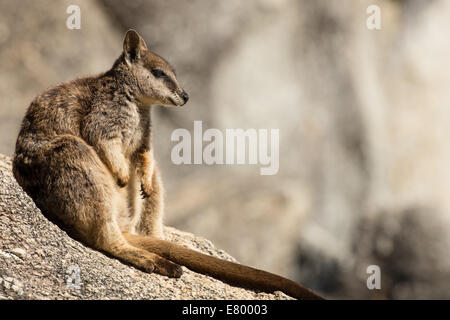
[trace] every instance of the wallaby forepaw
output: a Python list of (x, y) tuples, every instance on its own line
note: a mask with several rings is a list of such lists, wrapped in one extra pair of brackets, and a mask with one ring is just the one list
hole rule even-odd
[(141, 186), (141, 195), (142, 199), (148, 198), (152, 192), (153, 190), (151, 186), (151, 185), (146, 184), (142, 183)]
[(129, 176), (124, 176), (126, 177), (118, 177), (117, 182), (118, 186), (123, 188), (124, 187), (128, 184), (129, 180)]

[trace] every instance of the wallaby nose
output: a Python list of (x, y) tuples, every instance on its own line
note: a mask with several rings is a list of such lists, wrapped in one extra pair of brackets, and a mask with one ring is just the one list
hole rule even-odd
[(189, 99), (189, 97), (187, 93), (185, 92), (184, 91), (181, 95), (182, 99), (183, 99), (184, 103), (188, 103), (187, 102)]

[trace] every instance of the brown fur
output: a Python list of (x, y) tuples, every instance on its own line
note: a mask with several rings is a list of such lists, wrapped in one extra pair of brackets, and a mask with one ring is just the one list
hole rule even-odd
[(182, 273), (179, 263), (197, 271), (237, 285), (268, 291), (279, 290), (298, 298), (318, 298), (312, 292), (287, 279), (255, 269), (213, 258), (163, 240), (163, 187), (151, 145), (151, 132), (150, 105), (180, 106), (186, 103), (188, 96), (177, 82), (173, 68), (162, 58), (148, 50), (144, 40), (134, 31), (130, 29), (125, 36), (123, 52), (110, 70), (97, 76), (82, 78), (53, 87), (36, 97), (27, 110), (17, 141), (13, 165), (13, 173), (19, 183), (48, 218), (58, 224), (72, 236), (89, 246), (105, 252), (147, 272), (156, 272), (171, 277), (180, 277)]

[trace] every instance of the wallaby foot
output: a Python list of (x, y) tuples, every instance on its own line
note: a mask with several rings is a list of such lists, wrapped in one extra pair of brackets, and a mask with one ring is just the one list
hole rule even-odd
[(132, 265), (143, 271), (150, 273), (155, 272), (161, 275), (174, 278), (179, 278), (182, 274), (182, 267), (158, 255), (139, 248), (137, 248), (127, 243), (122, 243), (118, 245), (103, 245), (99, 248), (124, 262)]

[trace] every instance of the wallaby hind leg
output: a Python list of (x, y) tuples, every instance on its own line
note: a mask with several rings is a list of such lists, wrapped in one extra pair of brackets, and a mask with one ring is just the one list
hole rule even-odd
[(160, 239), (164, 239), (163, 230), (163, 215), (164, 211), (163, 192), (162, 182), (159, 174), (159, 170), (155, 163), (154, 173), (152, 179), (152, 189), (151, 193), (142, 200), (140, 219), (137, 223), (136, 228), (136, 233), (147, 236), (155, 237)]
[[(35, 179), (33, 187), (26, 189), (46, 216), (58, 224), (73, 237), (87, 245), (105, 252), (121, 260), (147, 272), (155, 272), (172, 277), (179, 277), (182, 272), (179, 266), (155, 254), (129, 244), (122, 235), (117, 220), (118, 214), (127, 208), (127, 199), (122, 196), (115, 180), (90, 146), (80, 139), (70, 135), (63, 135), (57, 137), (50, 142), (43, 151), (44, 161), (37, 161), (32, 164), (41, 175)], [(25, 164), (18, 163), (15, 167), (15, 174), (22, 180), (25, 170)]]
[(170, 277), (180, 277), (182, 274), (182, 270), (180, 266), (154, 253), (149, 252), (143, 249), (138, 248), (131, 245), (127, 242), (121, 233), (117, 225), (113, 225), (110, 221), (107, 225), (101, 226), (100, 234), (105, 235), (98, 238), (98, 242), (96, 244), (97, 249), (104, 251), (121, 260), (127, 263), (129, 263), (145, 271), (150, 273), (154, 271), (162, 275)]

